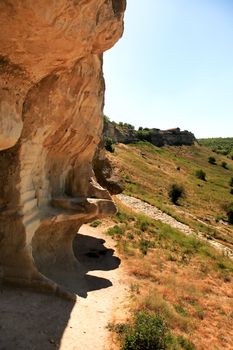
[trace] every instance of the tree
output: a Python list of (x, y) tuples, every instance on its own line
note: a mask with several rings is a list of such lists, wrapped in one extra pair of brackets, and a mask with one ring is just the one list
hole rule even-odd
[(178, 204), (177, 203), (179, 199), (184, 197), (185, 193), (183, 186), (176, 184), (172, 184), (169, 190), (169, 196), (171, 200), (174, 204)]

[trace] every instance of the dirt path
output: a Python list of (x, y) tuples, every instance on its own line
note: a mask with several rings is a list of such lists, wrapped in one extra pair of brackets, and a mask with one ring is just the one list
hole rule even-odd
[(55, 296), (39, 294), (22, 289), (0, 287), (0, 350), (51, 350), (55, 349), (66, 350), (113, 350), (117, 349), (110, 339), (110, 333), (106, 328), (107, 324), (114, 319), (121, 321), (125, 318), (127, 306), (126, 304), (128, 291), (126, 279), (121, 261), (115, 254), (115, 242), (109, 237), (104, 235), (105, 227), (92, 228), (88, 225), (84, 225), (77, 236), (77, 250), (75, 253), (86, 270), (85, 279), (89, 287), (86, 297), (77, 297), (76, 302), (67, 301)]
[[(91, 271), (90, 275), (100, 278), (104, 278), (110, 282), (107, 288), (96, 290), (89, 292), (87, 298), (79, 298), (72, 311), (71, 316), (62, 339), (60, 350), (110, 350), (115, 349), (109, 337), (109, 332), (106, 328), (107, 324), (111, 321), (113, 316), (120, 318), (124, 318), (124, 311), (127, 292), (125, 277), (122, 264), (118, 265), (119, 259), (113, 255), (115, 243), (111, 238), (103, 234), (103, 227), (92, 228), (84, 224), (80, 230), (80, 234), (91, 237), (88, 246), (82, 245), (83, 251), (83, 259), (80, 254), (79, 259), (84, 265), (88, 266)], [(95, 253), (102, 252), (101, 247), (104, 240), (104, 245), (107, 249), (106, 254), (95, 258)], [(87, 252), (94, 256), (93, 258), (84, 257)], [(94, 238), (100, 239), (100, 245), (96, 244)], [(91, 265), (96, 266), (96, 270), (92, 270)], [(102, 265), (99, 270), (98, 265)], [(91, 258), (93, 262), (89, 263)]]
[(213, 239), (208, 241), (205, 236), (200, 232), (197, 233), (188, 226), (178, 221), (172, 217), (153, 206), (137, 198), (121, 194), (116, 196), (126, 205), (137, 212), (142, 213), (156, 220), (159, 220), (164, 223), (168, 224), (174, 228), (178, 229), (187, 235), (197, 235), (201, 239), (207, 241), (209, 245), (213, 246), (216, 249), (222, 252), (226, 255), (231, 259), (233, 259), (233, 250), (226, 246), (218, 242)]

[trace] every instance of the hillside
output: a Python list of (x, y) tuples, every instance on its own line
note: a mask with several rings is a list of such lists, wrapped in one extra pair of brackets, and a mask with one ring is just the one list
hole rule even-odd
[(220, 154), (226, 155), (232, 159), (233, 159), (233, 138), (202, 138), (204, 139), (199, 139), (198, 142), (202, 145), (209, 148), (213, 151)]
[[(125, 205), (121, 195), (115, 198), (119, 211), (113, 219), (112, 226), (105, 232), (115, 240), (118, 254), (126, 268), (130, 290), (130, 315), (125, 319), (114, 319), (108, 330), (113, 331), (113, 338), (122, 350), (135, 349), (149, 349), (157, 349), (156, 344), (161, 341), (165, 349), (174, 350), (202, 350), (206, 349), (231, 350), (233, 345), (232, 320), (232, 292), (233, 262), (211, 247), (207, 242), (200, 240), (193, 235), (186, 235), (178, 228), (134, 211), (130, 205)], [(114, 153), (107, 153), (112, 163), (124, 179), (125, 185), (124, 193), (141, 199), (153, 205), (192, 228), (196, 232), (203, 232), (211, 243), (214, 239), (233, 248), (233, 228), (228, 224), (223, 207), (233, 201), (229, 183), (233, 173), (233, 161), (221, 155), (217, 155), (207, 148), (196, 145), (192, 146), (168, 147), (159, 148), (143, 142), (132, 145), (116, 144)], [(174, 183), (182, 184), (187, 195), (176, 205), (172, 204), (168, 196), (169, 186)], [(195, 172), (201, 168), (206, 174), (206, 181), (197, 179)], [(216, 165), (209, 163), (209, 157), (216, 157)], [(222, 162), (227, 162), (227, 169), (222, 166)], [(105, 223), (99, 222), (100, 227)]]
[[(233, 161), (224, 156), (215, 154), (207, 148), (196, 145), (191, 146), (171, 147), (159, 148), (148, 143), (142, 143), (127, 145), (120, 144), (115, 146), (115, 152), (108, 155), (115, 167), (119, 169), (119, 172), (125, 182), (125, 193), (136, 197), (156, 206), (165, 212), (171, 215), (180, 221), (186, 223), (196, 231), (203, 231), (209, 239), (214, 238), (232, 247), (233, 247), (233, 233), (232, 226), (227, 224), (224, 207), (227, 204), (233, 201), (233, 197), (230, 192), (231, 188), (229, 184), (230, 180), (233, 175)], [(180, 205), (176, 205), (172, 204), (168, 196), (169, 187), (174, 183), (182, 184), (185, 191), (185, 198), (180, 201)], [(206, 173), (206, 181), (198, 179), (195, 174), (200, 169)], [(207, 161), (211, 156), (216, 158), (216, 165), (211, 164)], [(227, 169), (222, 166), (222, 162), (226, 162)]]

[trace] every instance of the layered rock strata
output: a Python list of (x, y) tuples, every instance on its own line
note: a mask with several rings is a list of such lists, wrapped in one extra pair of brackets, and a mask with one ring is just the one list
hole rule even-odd
[(123, 26), (123, 13), (125, 9), (125, 0), (59, 0), (55, 1), (10, 0), (0, 2), (0, 205), (0, 277), (6, 282), (35, 287), (40, 290), (63, 293), (58, 284), (49, 278), (61, 283), (61, 277), (73, 269), (81, 268), (73, 254), (72, 242), (80, 226), (93, 219), (115, 213), (115, 206), (108, 192), (96, 182), (92, 168), (92, 159), (101, 137), (102, 127), (102, 114), (104, 95), (104, 83), (102, 69), (102, 53), (111, 47), (122, 36)]

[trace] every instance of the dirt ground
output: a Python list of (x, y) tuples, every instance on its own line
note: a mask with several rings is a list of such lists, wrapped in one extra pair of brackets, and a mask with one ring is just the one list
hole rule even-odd
[(128, 290), (127, 281), (123, 266), (119, 257), (115, 256), (115, 243), (111, 238), (103, 234), (104, 227), (93, 228), (87, 225), (83, 225), (74, 242), (74, 251), (76, 256), (85, 269), (86, 273), (84, 277), (87, 290), (83, 297), (77, 296), (76, 302), (67, 301), (54, 296), (35, 293), (27, 290), (5, 287), (1, 286), (0, 295), (0, 350), (48, 350), (52, 349), (69, 350), (112, 350), (116, 348), (111, 339), (106, 326), (113, 318), (122, 321), (127, 313), (127, 300)]

